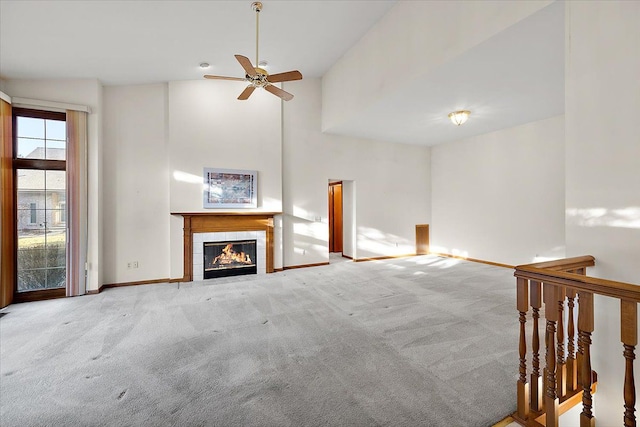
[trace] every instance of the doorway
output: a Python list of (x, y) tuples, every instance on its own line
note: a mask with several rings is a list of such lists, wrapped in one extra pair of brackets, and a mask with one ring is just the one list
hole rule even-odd
[(329, 208), (329, 253), (343, 253), (343, 208), (342, 185), (341, 180), (336, 182), (329, 182), (328, 202)]

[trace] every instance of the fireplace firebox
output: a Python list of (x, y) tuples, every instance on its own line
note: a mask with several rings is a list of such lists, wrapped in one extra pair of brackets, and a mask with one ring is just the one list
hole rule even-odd
[(207, 242), (203, 242), (203, 279), (250, 274), (257, 274), (256, 251), (256, 240), (237, 240), (239, 241)]

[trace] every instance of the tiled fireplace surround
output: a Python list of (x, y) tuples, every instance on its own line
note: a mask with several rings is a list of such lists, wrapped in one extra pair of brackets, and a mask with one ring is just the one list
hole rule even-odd
[(266, 231), (231, 231), (229, 232), (219, 232), (193, 233), (193, 257), (192, 268), (194, 281), (198, 281), (203, 280), (203, 243), (208, 242), (227, 242), (239, 240), (256, 240), (256, 254), (257, 274), (266, 274)]
[(184, 274), (183, 281), (203, 280), (203, 242), (216, 241), (227, 241), (249, 239), (256, 239), (257, 253), (258, 274), (272, 273), (274, 271), (273, 262), (273, 216), (279, 213), (265, 212), (221, 213), (199, 212), (195, 213), (171, 213), (183, 216), (184, 226)]

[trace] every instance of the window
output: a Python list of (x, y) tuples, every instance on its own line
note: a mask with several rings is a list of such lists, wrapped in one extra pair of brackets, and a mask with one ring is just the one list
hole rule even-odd
[(13, 158), (14, 181), (16, 188), (16, 243), (17, 275), (15, 287), (15, 295), (26, 294), (32, 291), (63, 291), (66, 284), (66, 183), (66, 114), (13, 108), (13, 129), (14, 135)]
[(63, 224), (66, 223), (66, 202), (60, 202), (58, 206), (59, 218), (59, 223)]
[(30, 203), (30, 223), (33, 224), (37, 222), (36, 207), (37, 206), (36, 203)]

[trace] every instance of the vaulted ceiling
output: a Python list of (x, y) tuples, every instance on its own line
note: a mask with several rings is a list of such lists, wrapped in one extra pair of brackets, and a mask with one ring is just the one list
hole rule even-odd
[[(96, 78), (106, 85), (140, 84), (180, 80), (201, 79), (204, 73), (242, 77), (243, 73), (233, 54), (242, 54), (255, 60), (255, 16), (250, 1), (57, 1), (1, 0), (0, 5), (0, 77), (7, 79), (49, 79)], [(533, 15), (427, 74), (419, 86), (409, 85), (380, 100), (334, 131), (341, 134), (395, 142), (432, 145), (561, 114), (564, 110), (564, 7), (558, 2)], [(260, 60), (267, 60), (269, 73), (299, 69), (305, 77), (320, 77), (396, 4), (396, 0), (354, 1), (265, 1), (260, 17)], [(454, 127), (443, 114), (443, 109), (457, 104), (473, 110), (472, 119), (460, 128)], [(206, 70), (199, 69), (200, 62), (208, 62), (212, 66)]]

